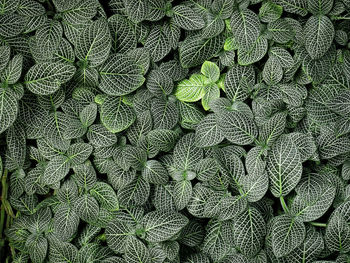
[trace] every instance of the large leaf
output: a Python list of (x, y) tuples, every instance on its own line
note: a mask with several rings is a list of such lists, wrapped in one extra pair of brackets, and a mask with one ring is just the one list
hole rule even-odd
[(125, 55), (117, 54), (112, 54), (100, 69), (101, 81), (99, 87), (102, 91), (110, 95), (119, 96), (128, 94), (132, 92), (138, 88), (143, 84), (145, 80), (142, 69), (131, 57)]
[(327, 225), (325, 237), (325, 242), (328, 249), (333, 252), (334, 251), (343, 252), (341, 253), (346, 253), (350, 251), (350, 228), (344, 217), (343, 217), (341, 213), (337, 212), (335, 212), (332, 216), (328, 224)]
[(108, 184), (103, 182), (97, 182), (90, 191), (91, 195), (96, 198), (96, 199), (101, 205), (101, 207), (103, 207), (109, 210), (114, 211), (118, 210), (119, 206), (117, 196), (115, 192), (112, 187)]
[(199, 147), (208, 147), (216, 145), (222, 142), (224, 138), (224, 136), (222, 132), (219, 128), (217, 123), (216, 116), (215, 114), (209, 114), (204, 118), (202, 119), (196, 128), (195, 136), (196, 144)]
[(302, 165), (299, 153), (296, 146), (292, 140), (288, 136), (284, 135), (278, 139), (272, 147), (267, 159), (267, 170), (270, 180), (270, 189), (272, 193), (275, 197), (279, 197), (284, 196), (291, 192), (295, 187), (298, 183), (301, 177), (302, 171)]
[(144, 228), (146, 235), (145, 240), (152, 242), (159, 242), (164, 241), (168, 239), (180, 231), (189, 221), (184, 215), (177, 213), (154, 211), (145, 215), (142, 221), (143, 222)]
[(30, 68), (27, 73), (25, 77), (25, 83), (28, 89), (32, 92), (38, 95), (48, 95), (53, 93), (57, 91), (61, 86), (63, 84), (70, 80), (73, 76), (75, 72), (75, 67), (71, 65), (55, 62), (56, 63), (50, 62), (46, 62), (37, 64)]
[(305, 47), (312, 59), (320, 58), (325, 54), (332, 44), (335, 33), (334, 27), (331, 21), (327, 16), (323, 15), (319, 15), (317, 16), (311, 16), (308, 20), (305, 25), (304, 31), (305, 37)]

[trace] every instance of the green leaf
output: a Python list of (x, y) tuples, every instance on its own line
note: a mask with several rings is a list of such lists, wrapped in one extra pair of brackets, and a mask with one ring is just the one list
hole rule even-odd
[(96, 118), (97, 114), (97, 105), (94, 103), (92, 103), (84, 107), (84, 109), (80, 112), (79, 116), (80, 120), (84, 127), (87, 127), (93, 124)]
[(99, 207), (98, 203), (94, 197), (90, 195), (86, 194), (85, 194), (80, 197), (74, 202), (74, 207), (75, 211), (79, 217), (83, 220), (87, 222), (95, 221), (98, 217), (99, 211)]
[(297, 192), (297, 196), (293, 200), (291, 208), (291, 213), (296, 216), (304, 222), (313, 221), (319, 218), (326, 213), (332, 204), (335, 197), (336, 192), (336, 188), (332, 185), (328, 184), (321, 179), (317, 174), (311, 174), (306, 177), (302, 178), (295, 190)]
[(125, 11), (129, 18), (131, 20), (135, 23), (138, 23), (142, 21), (148, 17), (149, 10), (148, 9), (148, 5), (146, 2), (139, 0), (122, 0), (123, 3), (125, 7)]
[(313, 59), (321, 58), (327, 51), (330, 47), (333, 41), (335, 33), (334, 27), (331, 21), (327, 16), (323, 15), (316, 16), (311, 16), (307, 21), (304, 28), (305, 42), (305, 47), (308, 53), (311, 57)]
[(277, 58), (276, 58), (272, 56), (268, 59), (264, 66), (262, 74), (263, 74), (263, 79), (267, 85), (271, 86), (275, 85), (281, 81), (283, 77), (283, 71), (282, 66)]
[(62, 155), (57, 155), (59, 156), (54, 157), (48, 164), (46, 168), (42, 179), (45, 184), (48, 185), (53, 184), (60, 181), (62, 179), (68, 174), (70, 168), (69, 159), (66, 157)]
[(200, 100), (205, 94), (205, 87), (207, 84), (206, 82), (207, 80), (205, 76), (198, 74), (194, 74), (189, 78), (191, 79), (186, 79), (179, 82), (176, 89), (175, 96), (181, 101), (190, 102), (194, 102)]
[(140, 176), (137, 176), (136, 178), (132, 180), (133, 181), (128, 184), (127, 184), (118, 190), (118, 194), (117, 195), (119, 202), (121, 206), (139, 205), (143, 205), (148, 199), (150, 194), (150, 184), (144, 179)]
[(16, 98), (16, 96), (13, 90), (12, 89), (8, 89), (0, 88), (0, 134), (10, 127), (15, 121), (17, 117), (18, 109), (18, 102)]
[(268, 31), (271, 36), (272, 40), (278, 43), (283, 44), (287, 43), (289, 41), (293, 38), (295, 33), (293, 31), (291, 26), (286, 19), (280, 18), (273, 22), (270, 22), (267, 27)]
[(258, 253), (262, 247), (264, 238), (266, 234), (266, 226), (263, 217), (257, 209), (248, 207), (246, 211), (235, 217), (235, 221), (233, 229), (234, 239), (235, 243), (243, 254), (247, 256), (252, 257)]
[(195, 136), (196, 146), (199, 147), (209, 147), (214, 146), (222, 142), (224, 138), (224, 136), (221, 130), (219, 129), (216, 118), (217, 118), (215, 114), (208, 114), (206, 117), (201, 120), (196, 128)]
[(201, 73), (205, 76), (213, 83), (217, 82), (219, 80), (220, 74), (220, 70), (218, 66), (213, 62), (209, 61), (205, 61), (202, 65), (201, 69)]
[(41, 234), (36, 233), (32, 233), (28, 238), (25, 243), (26, 248), (28, 249), (30, 257), (33, 262), (41, 263), (44, 262), (47, 253), (48, 247), (48, 242), (46, 238)]
[(103, 182), (97, 182), (90, 190), (90, 194), (94, 197), (95, 197), (97, 201), (101, 204), (101, 207), (105, 208), (111, 211), (115, 211), (119, 209), (119, 205), (116, 193), (115, 192), (112, 187), (108, 184)]
[(178, 109), (176, 105), (172, 100), (168, 99), (169, 100), (155, 98), (152, 100), (151, 109), (151, 113), (153, 118), (154, 124), (154, 129), (170, 129), (174, 128), (178, 121), (179, 117)]
[(49, 257), (50, 261), (59, 263), (76, 262), (77, 262), (78, 249), (73, 245), (71, 243), (65, 242), (55, 242), (51, 243), (50, 241), (49, 252)]
[(205, 39), (199, 36), (187, 37), (184, 41), (179, 48), (180, 61), (183, 67), (186, 68), (197, 66), (202, 64), (204, 61), (209, 60), (214, 56), (219, 53), (222, 48), (224, 43), (224, 39), (222, 35), (219, 35), (208, 39)]
[(144, 179), (150, 183), (155, 184), (159, 184), (163, 185), (167, 183), (169, 179), (168, 177), (168, 173), (166, 169), (162, 164), (162, 163), (156, 160), (148, 160), (145, 165), (142, 171), (142, 175)]
[(148, 138), (150, 144), (158, 150), (167, 152), (173, 149), (173, 148), (178, 137), (178, 135), (175, 131), (171, 130), (163, 129), (154, 129), (147, 134), (147, 138)]
[(35, 34), (35, 38), (37, 46), (40, 47), (41, 52), (44, 57), (52, 57), (52, 55), (57, 49), (62, 39), (63, 31), (63, 30), (62, 26), (60, 22), (56, 20), (48, 19), (44, 25), (42, 27), (38, 28)]
[(231, 17), (231, 21), (230, 23), (235, 40), (239, 46), (238, 48), (247, 49), (258, 39), (260, 32), (260, 22), (258, 16), (252, 11), (248, 9), (244, 9), (242, 10), (238, 10), (234, 11)]
[(205, 110), (209, 110), (210, 108), (209, 104), (216, 99), (220, 97), (220, 90), (217, 84), (209, 84), (209, 85), (205, 87), (205, 94), (202, 98), (201, 102), (203, 107)]
[(69, 81), (73, 76), (75, 72), (75, 67), (71, 65), (55, 62), (56, 63), (50, 62), (46, 62), (38, 64), (33, 66), (28, 70), (26, 74), (24, 83), (29, 90), (35, 94), (40, 95), (48, 95), (53, 93), (57, 91), (61, 86), (63, 84)]
[(256, 125), (252, 118), (245, 114), (237, 111), (232, 111), (225, 114), (221, 114), (218, 120), (219, 127), (226, 139), (233, 143), (240, 145), (244, 145), (251, 144), (256, 138), (258, 134), (257, 126)]
[(262, 22), (267, 23), (272, 22), (280, 18), (282, 14), (283, 10), (283, 7), (279, 5), (274, 4), (274, 3), (268, 1), (261, 6), (259, 10), (259, 17)]
[(292, 251), (300, 245), (301, 245), (305, 238), (306, 232), (303, 222), (297, 220), (286, 214), (275, 217), (273, 222), (272, 229), (272, 246), (273, 252), (276, 257), (280, 257), (288, 255)]
[(238, 64), (241, 65), (249, 65), (259, 61), (266, 55), (268, 48), (268, 42), (266, 38), (260, 35), (254, 43), (254, 44), (250, 46), (247, 48), (241, 48), (241, 46), (238, 50)]
[(234, 65), (228, 72), (226, 75), (224, 84), (225, 90), (226, 95), (227, 93), (227, 98), (233, 101), (243, 101), (247, 99), (251, 88), (255, 82), (255, 74), (253, 66), (246, 66)]
[(54, 232), (57, 238), (63, 241), (68, 241), (75, 234), (78, 229), (79, 222), (79, 218), (78, 216), (73, 209), (67, 204), (60, 204), (57, 208), (56, 212), (53, 219), (54, 219), (54, 223), (53, 224), (54, 228)]
[(16, 14), (6, 13), (8, 14), (2, 14), (0, 17), (0, 36), (4, 38), (8, 38), (16, 36), (20, 34), (25, 28), (26, 24), (26, 20), (23, 16)]
[(308, 12), (307, 11), (307, 0), (275, 0), (271, 1), (282, 6), (284, 10), (284, 11), (302, 16), (306, 16)]
[(182, 228), (179, 239), (179, 242), (190, 247), (194, 247), (199, 245), (202, 243), (204, 236), (205, 232), (203, 226), (200, 224), (194, 221), (189, 221), (189, 222), (186, 226)]
[(101, 67), (99, 72), (101, 77), (101, 81), (99, 87), (101, 90), (109, 95), (118, 96), (126, 95), (134, 91), (140, 87), (144, 83), (145, 79), (143, 76), (143, 72), (141, 67), (135, 63), (135, 61), (130, 57), (125, 55), (119, 54), (112, 54), (107, 60)]
[(21, 54), (17, 54), (10, 60), (5, 70), (0, 73), (0, 78), (1, 82), (3, 82), (7, 84), (15, 84), (19, 79), (21, 75), (22, 71), (23, 61), (23, 57)]
[(329, 13), (332, 9), (334, 1), (332, 0), (308, 0), (307, 2), (307, 6), (309, 11), (314, 14), (320, 14), (325, 15)]
[(327, 225), (325, 236), (325, 242), (328, 249), (333, 252), (337, 252), (346, 253), (350, 251), (350, 227), (345, 219), (342, 215), (341, 213), (335, 212), (331, 217), (331, 218)]
[(267, 172), (269, 176), (270, 180), (270, 190), (275, 197), (285, 196), (293, 190), (300, 180), (302, 172), (302, 165), (300, 155), (296, 146), (289, 136), (283, 135), (274, 143), (269, 153), (267, 160)]
[(116, 97), (108, 96), (104, 101), (101, 107), (100, 112), (100, 117), (103, 124), (110, 132), (115, 133), (122, 131), (126, 129), (133, 124), (136, 118), (134, 111), (131, 107), (123, 103), (122, 97)]
[(244, 195), (248, 197), (247, 198), (249, 202), (256, 202), (262, 199), (266, 193), (268, 189), (269, 185), (269, 179), (267, 173), (263, 170), (260, 171), (256, 173), (251, 173), (247, 175), (241, 177), (239, 182), (241, 185), (244, 192)]
[(274, 47), (270, 49), (270, 56), (276, 57), (281, 65), (281, 66), (285, 68), (289, 68), (293, 66), (294, 65), (294, 61), (292, 57), (288, 51), (282, 48), (278, 47)]
[(100, 19), (93, 22), (83, 30), (82, 30), (77, 39), (75, 43), (75, 52), (76, 56), (79, 60), (83, 61), (93, 67), (100, 65), (108, 58), (111, 47), (111, 37), (107, 22), (105, 19)]
[(89, 127), (87, 134), (87, 137), (89, 141), (89, 143), (93, 145), (93, 146), (102, 147), (107, 147), (117, 143), (117, 138), (115, 134), (106, 129), (103, 125), (99, 124), (94, 124)]
[(185, 208), (190, 200), (190, 199), (192, 196), (192, 185), (190, 181), (186, 180), (181, 180), (183, 181), (177, 181), (174, 186), (173, 192), (173, 196), (176, 207), (178, 211), (179, 211)]
[(73, 165), (78, 165), (84, 162), (88, 159), (91, 154), (93, 150), (93, 148), (90, 144), (84, 143), (75, 143), (70, 146), (67, 151), (67, 155), (70, 163)]
[(165, 33), (165, 29), (164, 27), (159, 25), (155, 25), (151, 30), (145, 42), (144, 47), (149, 50), (150, 54), (151, 57), (154, 62), (157, 62), (163, 59), (170, 51), (171, 50), (170, 41)]
[(159, 242), (167, 240), (180, 231), (189, 221), (184, 215), (178, 213), (170, 212), (153, 211), (145, 215), (142, 221), (144, 228), (146, 234), (145, 239), (150, 242)]
[(63, 15), (62, 20), (63, 18), (63, 21), (68, 23), (71, 24), (80, 24), (91, 19), (95, 16), (97, 12), (98, 4), (93, 0), (88, 0), (86, 1), (78, 1), (78, 4), (74, 6), (75, 7), (64, 11), (62, 15)]
[(277, 113), (274, 115), (267, 121), (261, 126), (259, 128), (259, 141), (265, 145), (268, 146), (272, 146), (277, 139), (282, 135), (285, 129), (286, 125), (286, 117), (287, 117), (285, 113)]
[(124, 257), (127, 262), (134, 263), (151, 263), (151, 256), (148, 247), (141, 241), (136, 239), (131, 242), (128, 243)]
[(195, 146), (195, 134), (191, 133), (189, 133), (181, 138), (177, 143), (174, 148), (173, 152), (173, 156), (174, 160), (173, 159), (174, 167), (176, 168), (181, 172), (185, 172), (194, 171), (196, 165), (203, 157), (203, 150)]
[(206, 25), (200, 14), (196, 12), (189, 7), (185, 5), (176, 5), (172, 10), (174, 23), (180, 27), (186, 30), (197, 30), (202, 28)]
[(128, 243), (134, 242), (133, 235), (133, 230), (130, 225), (127, 224), (117, 219), (112, 220), (114, 221), (109, 222), (109, 223), (106, 229), (106, 239), (108, 247), (116, 253), (125, 253)]
[(169, 76), (164, 73), (164, 71), (158, 70), (152, 70), (149, 74), (148, 76), (146, 86), (147, 84), (147, 89), (151, 92), (156, 96), (166, 96), (171, 94), (174, 86), (173, 81)]

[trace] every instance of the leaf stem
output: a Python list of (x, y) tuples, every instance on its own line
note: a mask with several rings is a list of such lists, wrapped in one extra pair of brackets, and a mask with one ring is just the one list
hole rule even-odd
[(314, 222), (310, 222), (311, 225), (321, 227), (327, 227), (327, 224), (326, 223)]
[(285, 213), (289, 213), (289, 209), (285, 201), (283, 196), (280, 196), (280, 199), (281, 205)]

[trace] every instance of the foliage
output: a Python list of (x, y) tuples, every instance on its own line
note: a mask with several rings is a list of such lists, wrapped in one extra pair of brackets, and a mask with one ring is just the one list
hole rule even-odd
[(350, 83), (350, 0), (183, 0), (0, 0), (0, 147), (1, 208), (0, 219), (0, 255), (3, 262), (64, 263), (110, 262), (127, 263), (293, 263), (350, 262)]

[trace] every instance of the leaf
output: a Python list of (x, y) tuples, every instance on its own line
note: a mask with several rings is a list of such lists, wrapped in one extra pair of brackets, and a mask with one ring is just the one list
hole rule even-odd
[(67, 242), (54, 242), (52, 245), (50, 241), (49, 252), (49, 257), (50, 261), (56, 262), (59, 263), (71, 262), (75, 262), (77, 261), (78, 249), (73, 245)]
[(100, 112), (100, 117), (103, 124), (110, 132), (115, 133), (122, 131), (126, 129), (133, 124), (136, 118), (134, 111), (131, 107), (123, 103), (122, 97), (116, 97), (108, 96), (104, 101), (101, 107)]
[(85, 63), (89, 63), (90, 67), (95, 67), (102, 64), (108, 58), (111, 47), (111, 37), (107, 22), (107, 21), (103, 19), (99, 19), (92, 23), (83, 30), (82, 30), (77, 39), (75, 43), (75, 53), (77, 58)]
[(225, 88), (225, 93), (227, 94), (227, 98), (233, 101), (243, 101), (248, 98), (249, 91), (250, 87), (254, 85), (255, 81), (255, 73), (253, 67), (249, 66), (234, 65), (228, 72), (225, 78), (224, 86)]
[(18, 81), (20, 77), (22, 72), (23, 60), (23, 56), (20, 54), (16, 55), (10, 60), (10, 61), (4, 71), (1, 72), (0, 75), (1, 82), (3, 82), (7, 84), (14, 84)]
[(151, 109), (151, 113), (153, 118), (154, 124), (154, 129), (172, 129), (177, 124), (179, 117), (178, 109), (173, 101), (169, 99), (167, 100), (155, 98), (152, 100)]
[(89, 143), (93, 145), (93, 146), (102, 147), (107, 147), (117, 143), (117, 139), (116, 135), (111, 132), (104, 127), (103, 125), (99, 124), (94, 124), (89, 127), (87, 134), (87, 137), (89, 141)]
[(129, 242), (127, 246), (126, 251), (124, 257), (127, 262), (134, 263), (151, 263), (151, 257), (149, 251), (149, 250), (143, 242), (139, 240), (135, 239), (133, 242)]
[(62, 179), (68, 174), (70, 167), (68, 158), (62, 155), (57, 155), (59, 156), (54, 157), (48, 164), (46, 168), (42, 179), (45, 184), (48, 185), (53, 184), (60, 181)]
[(262, 75), (263, 73), (263, 79), (268, 86), (272, 86), (275, 85), (281, 81), (283, 77), (283, 71), (282, 66), (279, 61), (279, 60), (274, 57), (269, 57), (269, 58), (265, 64), (263, 70)]
[(83, 220), (87, 222), (95, 221), (98, 217), (99, 211), (99, 207), (98, 203), (95, 198), (90, 195), (86, 194), (84, 194), (75, 201), (74, 206), (75, 211), (79, 217)]
[(221, 34), (219, 35), (208, 39), (204, 39), (198, 36), (195, 36), (186, 38), (179, 48), (179, 52), (181, 65), (185, 68), (193, 67), (196, 66), (201, 65), (204, 61), (209, 60), (218, 53), (221, 49), (224, 43), (224, 39)]
[(17, 14), (14, 14), (8, 13), (6, 14), (2, 14), (0, 17), (0, 36), (6, 38), (8, 38), (13, 37), (18, 35), (24, 30), (26, 21), (24, 17)]
[(189, 172), (194, 170), (196, 165), (203, 157), (203, 150), (195, 146), (195, 136), (193, 133), (189, 133), (181, 138), (177, 143), (175, 146), (173, 151), (174, 165), (181, 173), (185, 173), (183, 176), (186, 176), (186, 172)]
[(226, 139), (233, 143), (240, 145), (246, 145), (251, 143), (254, 141), (258, 134), (257, 126), (251, 118), (245, 114), (237, 111), (233, 111), (226, 114), (221, 114), (218, 120), (219, 127)]
[(106, 239), (108, 247), (116, 253), (125, 253), (128, 243), (132, 243), (134, 241), (133, 238), (133, 231), (129, 224), (124, 223), (126, 222), (122, 222), (119, 220), (115, 219), (109, 223), (106, 229)]
[(25, 245), (29, 252), (30, 257), (33, 262), (37, 262), (40, 263), (44, 262), (47, 253), (48, 245), (48, 241), (43, 235), (35, 233), (29, 236), (25, 243)]
[(277, 5), (271, 2), (267, 2), (263, 4), (262, 5), (259, 10), (259, 17), (261, 21), (267, 23), (272, 22), (276, 20), (281, 17), (283, 11), (283, 7), (279, 5)]
[(61, 86), (63, 84), (69, 81), (73, 76), (75, 72), (75, 67), (70, 65), (56, 62), (55, 63), (51, 62), (46, 62), (38, 64), (31, 67), (27, 72), (25, 76), (25, 84), (28, 89), (35, 94), (40, 95), (47, 95), (52, 94), (58, 90)]
[(287, 136), (283, 135), (275, 142), (271, 149), (267, 158), (267, 172), (269, 176), (270, 180), (270, 190), (275, 197), (285, 196), (293, 190), (298, 183), (301, 177), (302, 171), (302, 165), (299, 152), (298, 152), (297, 148), (291, 139)]
[(220, 70), (218, 66), (213, 62), (209, 61), (205, 61), (202, 65), (201, 69), (201, 73), (205, 76), (213, 83), (218, 81), (220, 76)]
[(207, 147), (214, 146), (222, 142), (224, 138), (224, 136), (218, 126), (215, 114), (208, 114), (206, 117), (201, 120), (196, 128), (195, 136), (196, 146), (199, 147)]
[(330, 19), (326, 16), (322, 15), (316, 16), (311, 16), (307, 21), (304, 28), (305, 40), (305, 47), (308, 53), (311, 57), (313, 59), (321, 58), (327, 51), (330, 47), (333, 41), (335, 33), (334, 27)]
[(0, 134), (10, 127), (13, 124), (17, 117), (18, 109), (18, 102), (16, 98), (15, 94), (13, 90), (9, 89), (0, 88)]
[(177, 87), (176, 89), (175, 96), (181, 101), (190, 102), (194, 102), (200, 100), (205, 94), (206, 79), (207, 78), (202, 75), (198, 74), (195, 74), (190, 77), (190, 79), (186, 79), (179, 82)]
[(47, 20), (45, 24), (36, 31), (35, 36), (36, 42), (38, 46), (41, 50), (42, 54), (47, 57), (51, 57), (52, 55), (57, 49), (62, 39), (63, 31), (63, 29), (60, 22), (55, 20), (51, 19)]
[(170, 212), (153, 211), (145, 215), (142, 221), (144, 226), (144, 228), (146, 235), (145, 239), (150, 242), (159, 242), (167, 240), (180, 231), (189, 221), (184, 215), (178, 213)]
[(334, 1), (332, 0), (327, 1), (323, 0), (308, 0), (307, 2), (307, 6), (309, 11), (314, 14), (320, 14), (324, 15), (328, 14), (331, 10), (333, 6)]
[(329, 208), (332, 204), (335, 197), (336, 191), (335, 187), (326, 183), (319, 178), (318, 175), (312, 174), (305, 177), (303, 177), (296, 188), (297, 195), (294, 199), (291, 208), (291, 213), (296, 216), (304, 222), (313, 221), (321, 217)]
[(261, 248), (263, 243), (263, 239), (266, 234), (266, 228), (264, 220), (260, 213), (257, 209), (248, 207), (246, 211), (236, 217), (233, 230), (235, 244), (239, 247), (240, 251), (245, 255), (251, 257), (255, 255), (259, 252)]
[(347, 253), (350, 249), (350, 228), (348, 224), (344, 218), (340, 213), (335, 212), (331, 217), (331, 218), (327, 225), (325, 236), (325, 242), (328, 249), (333, 252), (334, 251), (338, 251), (342, 253)]
[(148, 14), (148, 6), (146, 2), (139, 0), (122, 0), (122, 1), (124, 4), (126, 13), (131, 20), (135, 23), (138, 23), (142, 21), (147, 18)]
[(97, 114), (97, 105), (93, 103), (92, 103), (83, 108), (85, 109), (83, 109), (80, 113), (79, 116), (80, 120), (84, 127), (87, 127), (93, 124), (96, 118)]
[(107, 60), (100, 69), (101, 83), (100, 81), (99, 87), (101, 90), (109, 95), (118, 96), (126, 95), (134, 91), (140, 87), (144, 83), (145, 79), (143, 76), (142, 68), (135, 63), (132, 58), (125, 55), (119, 54), (112, 54)]
[(265, 145), (270, 146), (272, 146), (277, 139), (282, 135), (285, 129), (286, 125), (286, 114), (282, 113), (277, 113), (273, 116), (260, 127), (259, 128), (259, 141)]
[(94, 197), (95, 197), (97, 201), (101, 204), (101, 207), (105, 208), (111, 211), (115, 211), (119, 209), (119, 205), (116, 193), (115, 192), (112, 187), (108, 184), (103, 182), (97, 182), (90, 190), (90, 194)]
[(172, 150), (178, 136), (178, 135), (175, 131), (171, 130), (163, 129), (154, 129), (147, 134), (147, 137), (151, 145), (157, 149), (157, 150), (162, 151), (168, 152), (168, 151)]
[(274, 0), (271, 2), (273, 2), (282, 6), (284, 10), (284, 11), (302, 16), (306, 16), (308, 12), (307, 11), (307, 1), (305, 0)]
[(126, 185), (120, 189), (118, 189), (118, 193), (117, 195), (119, 202), (121, 206), (139, 205), (143, 205), (148, 199), (150, 194), (150, 184), (140, 176), (138, 176), (130, 183)]
[(144, 47), (149, 50), (150, 54), (151, 57), (154, 62), (157, 62), (163, 59), (170, 51), (171, 50), (170, 41), (165, 33), (165, 28), (159, 25), (155, 25), (151, 30), (144, 44)]
[(239, 182), (242, 186), (242, 190), (243, 189), (245, 193), (244, 195), (248, 197), (247, 198), (249, 202), (256, 202), (262, 199), (266, 193), (268, 189), (269, 185), (269, 182), (267, 173), (263, 170), (258, 173), (249, 174), (241, 177)]
[(174, 84), (172, 79), (162, 71), (160, 70), (153, 70), (149, 73), (148, 77), (146, 85), (147, 85), (147, 89), (151, 92), (156, 96), (166, 96), (171, 94), (173, 89)]
[(155, 184), (159, 184), (163, 185), (167, 183), (169, 179), (168, 177), (168, 173), (166, 169), (162, 164), (162, 163), (156, 160), (148, 160), (145, 165), (142, 171), (142, 175), (144, 179), (150, 183)]
[(172, 9), (173, 15), (174, 23), (180, 27), (186, 30), (197, 30), (203, 28), (205, 25), (204, 21), (201, 16), (189, 7), (185, 5), (177, 5)]
[(288, 42), (289, 41), (293, 38), (295, 33), (293, 31), (291, 26), (286, 19), (280, 18), (276, 20), (276, 21), (268, 23), (267, 27), (268, 31), (271, 35), (272, 40), (276, 41), (275, 42), (283, 44)]
[(75, 233), (78, 229), (79, 222), (79, 218), (78, 216), (71, 207), (67, 204), (60, 204), (57, 208), (56, 212), (53, 219), (54, 219), (54, 223), (53, 224), (54, 228), (54, 232), (57, 238), (63, 241), (68, 241)]
[(87, 21), (91, 19), (96, 15), (98, 6), (94, 0), (88, 0), (83, 2), (78, 0), (78, 4), (73, 7), (68, 9), (63, 12), (63, 21), (64, 21), (70, 24), (79, 24), (83, 22)]
[(192, 185), (190, 181), (186, 180), (182, 180), (175, 183), (173, 191), (173, 196), (176, 207), (178, 211), (179, 211), (185, 208), (190, 200), (190, 199), (192, 195)]
[(268, 42), (266, 38), (262, 36), (259, 36), (253, 45), (249, 46), (249, 48), (241, 48), (241, 46), (238, 50), (238, 64), (241, 65), (249, 65), (259, 61), (266, 55), (268, 48)]
[(86, 143), (77, 143), (70, 145), (70, 146), (67, 151), (67, 155), (70, 163), (73, 165), (78, 165), (86, 161), (91, 154), (93, 150), (93, 147), (90, 145)]
[(350, 93), (346, 91), (342, 91), (344, 92), (341, 92), (332, 99), (327, 105), (328, 108), (334, 112), (342, 116), (349, 116), (350, 114), (350, 106), (349, 101), (350, 97)]
[(292, 57), (288, 51), (282, 48), (278, 47), (274, 47), (272, 48), (271, 48), (269, 52), (270, 52), (271, 56), (276, 57), (278, 60), (281, 66), (285, 68), (289, 68), (293, 66), (294, 65), (294, 61)]
[(201, 244), (203, 240), (205, 234), (204, 229), (202, 225), (194, 221), (189, 221), (189, 222), (181, 231), (179, 239), (179, 242), (190, 247), (194, 247)]
[(249, 9), (245, 9), (238, 11), (234, 11), (231, 17), (230, 25), (232, 29), (232, 32), (235, 37), (235, 40), (240, 47), (238, 48), (247, 49), (256, 41), (259, 36), (260, 32), (260, 22), (258, 16), (254, 12)]
[(276, 257), (280, 257), (288, 255), (292, 251), (300, 245), (301, 245), (305, 238), (306, 232), (304, 224), (300, 221), (297, 220), (286, 214), (275, 217), (273, 222), (272, 229), (272, 246), (273, 252)]

